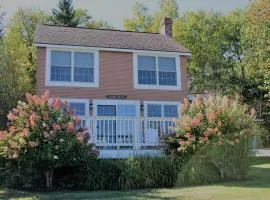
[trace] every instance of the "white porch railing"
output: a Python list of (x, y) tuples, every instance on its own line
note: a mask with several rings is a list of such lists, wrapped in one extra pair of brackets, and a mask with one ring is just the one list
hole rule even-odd
[(88, 129), (91, 138), (91, 142), (95, 144), (98, 148), (103, 149), (138, 149), (154, 147), (160, 147), (162, 143), (161, 142), (162, 137), (169, 134), (173, 133), (173, 128), (175, 127), (175, 123), (173, 118), (157, 118), (143, 117), (139, 118), (131, 117), (98, 117), (82, 118), (82, 125), (85, 124)]

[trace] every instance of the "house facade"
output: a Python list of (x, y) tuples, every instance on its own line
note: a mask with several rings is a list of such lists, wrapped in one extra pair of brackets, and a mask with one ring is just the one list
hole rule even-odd
[(37, 93), (42, 94), (45, 90), (49, 90), (51, 95), (59, 97), (67, 101), (71, 108), (82, 118), (81, 126), (87, 128), (91, 137), (91, 142), (95, 143), (102, 157), (122, 157), (154, 153), (159, 153), (163, 136), (172, 132), (175, 124), (173, 119), (181, 117), (179, 111), (181, 103), (188, 96), (187, 61), (190, 52), (171, 38), (172, 28), (172, 23), (170, 19), (165, 19), (161, 33), (145, 33), (111, 30), (102, 30), (45, 25), (38, 25), (35, 35), (35, 44), (37, 48)]

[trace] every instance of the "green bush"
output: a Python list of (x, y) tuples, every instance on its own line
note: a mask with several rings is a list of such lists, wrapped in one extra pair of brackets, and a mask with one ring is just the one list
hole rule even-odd
[(193, 185), (205, 184), (212, 183), (229, 180), (242, 180), (247, 178), (247, 170), (249, 167), (252, 153), (251, 152), (252, 146), (248, 139), (236, 145), (225, 144), (218, 146), (207, 145), (202, 148), (196, 152), (184, 166), (181, 172), (179, 172), (177, 184), (178, 186)]
[(213, 166), (211, 162), (207, 160), (206, 156), (199, 154), (200, 153), (196, 154), (190, 158), (178, 175), (178, 179), (176, 185), (179, 186), (199, 185), (202, 184), (212, 183), (220, 181), (219, 175), (217, 170), (215, 166)]
[(168, 137), (166, 141), (166, 151), (169, 156), (175, 159), (182, 159), (184, 163), (183, 169), (179, 170), (178, 185), (200, 184), (218, 181), (229, 180), (237, 180), (246, 178), (249, 163), (248, 160), (252, 153), (252, 138), (257, 129), (254, 120), (255, 112), (251, 110), (245, 105), (241, 104), (240, 98), (229, 98), (225, 96), (220, 96), (209, 96), (209, 98), (203, 100), (198, 97), (192, 104), (186, 101), (182, 108), (182, 118), (177, 123), (176, 134)]
[(175, 164), (171, 160), (166, 157), (136, 157), (138, 158), (116, 159), (102, 159), (90, 160), (81, 164), (82, 165), (73, 168), (59, 169), (62, 173), (57, 173), (59, 176), (55, 178), (54, 184), (56, 188), (61, 189), (100, 190), (118, 190), (137, 189), (146, 188), (169, 187), (173, 187), (177, 179), (177, 172)]

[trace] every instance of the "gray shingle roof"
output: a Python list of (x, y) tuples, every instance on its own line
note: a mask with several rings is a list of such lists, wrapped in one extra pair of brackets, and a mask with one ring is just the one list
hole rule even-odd
[(74, 46), (98, 47), (105, 48), (131, 49), (138, 50), (159, 51), (174, 52), (178, 52), (185, 53), (190, 51), (184, 47), (180, 44), (175, 41), (171, 38), (157, 33), (143, 33), (126, 31), (98, 29), (78, 28), (66, 27), (62, 26), (46, 25), (38, 25), (35, 34), (34, 43), (39, 44), (69, 45)]

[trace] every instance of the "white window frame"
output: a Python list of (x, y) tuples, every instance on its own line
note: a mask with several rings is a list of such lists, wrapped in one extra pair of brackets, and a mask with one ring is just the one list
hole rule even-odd
[(181, 115), (180, 110), (181, 103), (180, 102), (166, 101), (144, 101), (144, 117), (148, 117), (147, 115), (148, 111), (147, 109), (147, 105), (151, 104), (152, 105), (161, 105), (162, 108), (161, 113), (162, 111), (162, 116), (160, 117), (152, 117), (155, 118), (174, 118), (172, 117), (164, 117), (164, 105), (176, 105), (177, 107), (177, 114), (179, 119)]
[[(91, 87), (98, 88), (99, 86), (99, 51), (97, 50), (82, 49), (76, 48), (65, 48), (57, 47), (51, 48), (47, 47), (46, 50), (46, 70), (45, 85), (48, 86), (58, 86), (77, 87)], [(71, 52), (71, 81), (51, 81), (51, 52), (53, 51), (60, 51)], [(94, 83), (86, 82), (74, 82), (74, 53), (76, 52), (89, 53), (93, 53), (94, 55)]]
[(62, 101), (66, 101), (68, 104), (71, 103), (84, 103), (85, 105), (85, 115), (83, 116), (78, 116), (81, 117), (89, 117), (89, 99), (79, 99), (65, 98), (61, 98)]
[[(179, 54), (163, 53), (133, 53), (133, 80), (134, 88), (137, 89), (147, 89), (166, 90), (181, 90), (181, 72), (180, 67), (181, 65), (180, 60), (180, 56)], [(156, 61), (156, 71), (157, 75), (156, 76), (157, 80), (157, 84), (155, 85), (139, 84), (138, 81), (138, 56), (151, 56), (155, 57)], [(176, 79), (177, 83), (176, 86), (159, 85), (158, 57), (166, 57), (175, 58), (176, 64)]]
[(94, 99), (93, 102), (93, 116), (96, 117), (97, 117), (97, 106), (100, 105), (128, 105), (126, 104), (131, 105), (135, 105), (136, 107), (136, 117), (140, 117), (140, 101), (138, 100), (110, 100), (98, 99)]

